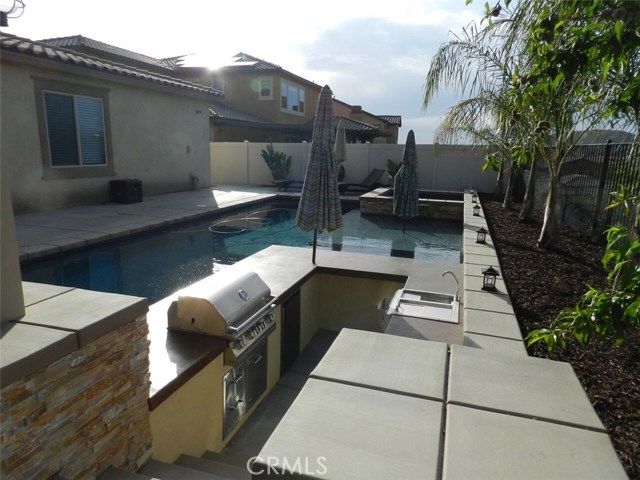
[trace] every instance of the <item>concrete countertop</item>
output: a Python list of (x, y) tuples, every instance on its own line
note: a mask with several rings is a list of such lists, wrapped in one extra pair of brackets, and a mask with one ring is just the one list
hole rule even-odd
[[(362, 276), (368, 278), (392, 279), (405, 282), (408, 287), (454, 294), (456, 289), (455, 282), (450, 278), (442, 278), (443, 270), (451, 270), (460, 276), (462, 271), (462, 264), (420, 262), (407, 259), (321, 250), (317, 251), (316, 265), (311, 263), (311, 248), (271, 246), (227, 268), (232, 271), (254, 271), (269, 285), (276, 304), (284, 300), (315, 273), (326, 273)], [(224, 350), (224, 340), (195, 334), (167, 330), (167, 311), (172, 301), (177, 300), (178, 292), (151, 306), (148, 315), (150, 335), (150, 358), (151, 388), (149, 404), (152, 410)]]
[[(541, 478), (622, 479), (626, 476), (602, 425), (569, 364), (454, 345), (449, 350), (445, 344), (390, 336), (385, 334), (344, 329), (340, 333), (258, 455), (254, 470), (267, 470), (275, 465), (280, 477), (329, 478), (386, 478), (489, 479), (516, 478), (536, 480)], [(321, 456), (324, 470), (299, 471), (286, 460), (305, 457), (315, 461)]]
[(7, 385), (85, 346), (131, 321), (143, 316), (148, 310), (148, 301), (144, 298), (27, 282), (23, 282), (23, 289), (25, 305), (25, 315), (18, 319), (3, 324), (0, 342), (0, 372), (2, 384)]

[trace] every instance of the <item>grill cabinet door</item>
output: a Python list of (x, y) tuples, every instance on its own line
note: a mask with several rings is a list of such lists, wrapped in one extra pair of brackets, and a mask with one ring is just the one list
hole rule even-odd
[(247, 359), (246, 364), (247, 380), (245, 394), (246, 392), (246, 409), (250, 408), (266, 389), (267, 383), (267, 343), (265, 340)]

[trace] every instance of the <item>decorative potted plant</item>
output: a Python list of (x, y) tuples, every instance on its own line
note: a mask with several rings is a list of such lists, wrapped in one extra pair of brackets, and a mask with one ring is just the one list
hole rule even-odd
[(270, 143), (266, 148), (261, 151), (261, 155), (271, 172), (274, 181), (285, 180), (290, 172), (292, 157), (283, 152), (275, 151), (272, 141)]

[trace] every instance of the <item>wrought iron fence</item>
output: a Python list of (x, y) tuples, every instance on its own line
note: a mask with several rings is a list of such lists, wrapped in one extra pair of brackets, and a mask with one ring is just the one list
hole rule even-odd
[[(612, 199), (610, 193), (619, 190), (622, 184), (633, 194), (640, 195), (640, 143), (627, 143), (615, 144), (610, 142), (606, 144), (580, 145), (573, 148), (568, 157), (564, 160), (560, 176), (559, 195), (559, 207), (562, 221), (587, 234), (597, 233), (612, 225), (623, 225), (630, 226), (631, 221), (621, 209), (605, 209)], [(545, 163), (540, 161), (536, 194), (538, 207), (545, 200), (548, 183), (548, 176)]]

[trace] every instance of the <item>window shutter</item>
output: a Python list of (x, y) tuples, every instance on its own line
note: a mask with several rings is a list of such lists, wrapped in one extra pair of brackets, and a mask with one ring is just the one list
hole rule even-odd
[(52, 166), (71, 166), (79, 164), (79, 160), (76, 139), (76, 129), (73, 102), (73, 97), (66, 95), (62, 95), (49, 92), (45, 92), (44, 95), (46, 115), (47, 129), (49, 140), (49, 147)]
[(78, 121), (78, 130), (82, 164), (87, 165), (98, 165), (107, 163), (106, 162), (102, 102), (100, 99), (82, 97), (76, 97), (76, 113)]

